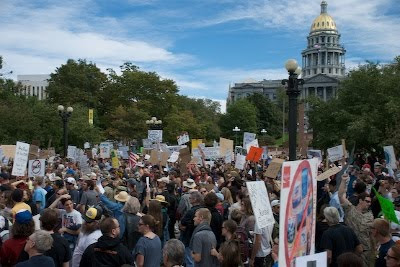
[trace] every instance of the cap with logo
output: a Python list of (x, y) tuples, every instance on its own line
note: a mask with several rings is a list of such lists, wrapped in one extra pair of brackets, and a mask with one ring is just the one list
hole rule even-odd
[(89, 223), (100, 220), (102, 216), (103, 211), (101, 207), (99, 206), (95, 206), (97, 207), (91, 207), (87, 210), (85, 214), (82, 215), (82, 218), (88, 223)]

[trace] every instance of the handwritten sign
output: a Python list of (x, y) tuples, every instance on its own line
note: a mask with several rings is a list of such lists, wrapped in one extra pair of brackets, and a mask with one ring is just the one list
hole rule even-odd
[(176, 151), (174, 151), (171, 155), (168, 160), (168, 162), (173, 163), (177, 161), (179, 157), (179, 155), (180, 153)]
[(152, 141), (153, 143), (157, 143), (157, 142), (161, 143), (162, 142), (163, 130), (148, 130), (148, 139)]
[(233, 151), (233, 140), (228, 139), (224, 138), (221, 137), (219, 142), (220, 144), (220, 154), (221, 156), (225, 156), (226, 155), (227, 151)]
[(67, 158), (74, 159), (74, 161), (76, 157), (76, 153), (77, 147), (76, 146), (68, 146), (67, 154)]
[(256, 181), (254, 182), (246, 182), (246, 187), (247, 187), (251, 203), (254, 213), (257, 224), (260, 229), (274, 224), (275, 220), (272, 211), (268, 195), (264, 181)]
[(235, 167), (236, 169), (243, 170), (244, 168), (244, 166), (246, 162), (246, 156), (238, 154), (236, 156)]
[(258, 139), (254, 139), (254, 140), (248, 143), (245, 147), (247, 151), (248, 154), (249, 152), (249, 151), (252, 146), (255, 147), (259, 147)]
[(177, 137), (177, 141), (178, 145), (182, 145), (188, 143), (190, 140), (189, 136), (187, 132), (183, 133), (181, 135)]
[(327, 253), (326, 251), (324, 252), (318, 253), (310, 255), (302, 256), (296, 258), (295, 263), (296, 263), (295, 266), (316, 267), (327, 267)]
[(256, 134), (255, 133), (245, 132), (244, 131), (243, 142), (243, 147), (245, 148), (247, 147), (247, 143), (248, 144), (254, 140), (256, 136)]
[(29, 160), (28, 169), (28, 176), (30, 177), (34, 177), (38, 176), (43, 177), (45, 174), (45, 159), (37, 159), (33, 160)]
[(27, 167), (29, 152), (29, 144), (21, 142), (17, 142), (16, 145), (15, 155), (13, 167), (12, 171), (12, 175), (17, 176), (24, 176)]
[(283, 159), (276, 158), (272, 160), (267, 169), (265, 173), (266, 176), (272, 178), (276, 178), (278, 174), (281, 170), (282, 165), (284, 161)]
[(343, 147), (344, 146), (341, 145), (337, 146), (330, 148), (327, 149), (328, 154), (328, 158), (330, 162), (334, 162), (343, 159), (344, 156)]
[(112, 145), (110, 143), (106, 142), (102, 142), (99, 147), (100, 149), (100, 158), (106, 159), (104, 158), (110, 158)]
[(233, 151), (231, 150), (226, 150), (226, 153), (224, 159), (225, 163), (228, 164), (232, 163), (233, 155)]

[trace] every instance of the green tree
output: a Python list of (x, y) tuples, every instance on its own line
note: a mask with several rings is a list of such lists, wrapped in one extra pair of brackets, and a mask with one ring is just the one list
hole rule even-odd
[(313, 146), (321, 148), (326, 148), (340, 143), (340, 139), (344, 138), (348, 144), (356, 143), (357, 148), (368, 150), (379, 148), (385, 145), (394, 145), (399, 152), (400, 146), (400, 137), (399, 133), (400, 123), (400, 57), (396, 57), (392, 64), (383, 65), (375, 64), (370, 62), (349, 73), (348, 77), (341, 83), (338, 93), (338, 98), (324, 103), (319, 100), (314, 99), (310, 101), (311, 107), (309, 113), (310, 123), (314, 133)]
[(255, 106), (250, 103), (247, 99), (241, 99), (236, 101), (228, 106), (226, 114), (221, 115), (220, 123), (221, 133), (222, 131), (222, 136), (233, 139), (235, 136), (232, 130), (236, 125), (241, 129), (241, 133), (246, 132), (244, 131), (256, 133), (257, 131), (257, 110)]

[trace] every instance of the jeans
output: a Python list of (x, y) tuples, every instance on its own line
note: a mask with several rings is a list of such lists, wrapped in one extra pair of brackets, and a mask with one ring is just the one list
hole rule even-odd
[(191, 255), (192, 252), (190, 248), (189, 247), (185, 247), (185, 266), (188, 267), (194, 267), (194, 263), (193, 259)]

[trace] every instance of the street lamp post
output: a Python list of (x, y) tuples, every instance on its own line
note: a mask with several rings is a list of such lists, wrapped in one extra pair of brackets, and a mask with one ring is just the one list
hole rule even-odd
[(59, 116), (61, 117), (63, 124), (63, 133), (64, 145), (64, 156), (66, 159), (67, 155), (68, 139), (68, 121), (73, 111), (73, 109), (72, 107), (68, 107), (65, 111), (65, 109), (63, 105), (59, 105), (57, 109), (58, 109)]
[(289, 74), (289, 78), (282, 80), (282, 85), (287, 84), (287, 90), (286, 92), (288, 96), (289, 100), (289, 120), (288, 124), (289, 138), (289, 160), (291, 161), (296, 160), (296, 145), (297, 123), (297, 99), (300, 93), (298, 86), (304, 84), (304, 80), (298, 78), (301, 72), (301, 68), (298, 66), (297, 61), (293, 59), (289, 59), (285, 64), (285, 68), (286, 68)]
[(240, 127), (239, 129), (236, 125), (235, 128), (232, 130), (235, 134), (235, 144), (237, 147), (238, 143), (238, 132), (242, 131), (240, 129)]
[(267, 132), (268, 131), (263, 128), (261, 131), (260, 130), (262, 136), (264, 140), (262, 141), (266, 143), (265, 137)]
[(146, 123), (151, 130), (160, 129), (161, 129), (162, 121), (163, 120), (159, 120), (155, 117), (153, 117), (149, 120), (146, 120)]

